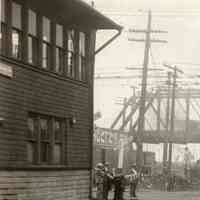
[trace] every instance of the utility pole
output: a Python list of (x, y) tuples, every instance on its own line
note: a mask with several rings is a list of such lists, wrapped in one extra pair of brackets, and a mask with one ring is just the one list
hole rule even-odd
[(172, 161), (172, 154), (173, 148), (172, 137), (174, 134), (174, 128), (175, 112), (175, 98), (176, 82), (177, 72), (177, 68), (175, 65), (173, 76), (172, 94), (171, 110), (170, 125), (170, 135), (169, 150), (169, 154), (168, 169), (171, 175)]
[(189, 133), (189, 129), (190, 119), (190, 89), (188, 89), (186, 99), (186, 121), (185, 136), (185, 142), (186, 140), (186, 135), (190, 134)]
[[(166, 131), (168, 134), (169, 128), (169, 123), (170, 107), (170, 96), (171, 76), (172, 76), (171, 72), (168, 72), (168, 76), (167, 85), (168, 85), (167, 92), (168, 96), (167, 94), (166, 110)], [(163, 145), (163, 173), (166, 173), (167, 162), (168, 150), (168, 142), (165, 142)]]
[(170, 129), (169, 131), (170, 135), (169, 144), (169, 152), (168, 165), (168, 169), (169, 175), (171, 174), (172, 162), (172, 152), (173, 150), (172, 137), (174, 134), (174, 127), (175, 111), (175, 98), (176, 98), (175, 96), (177, 84), (176, 82), (177, 76), (177, 72), (183, 73), (183, 71), (177, 68), (177, 66), (172, 67), (172, 66), (165, 64), (163, 65), (168, 68), (173, 70), (173, 76), (172, 91), (171, 108), (170, 125)]
[(145, 119), (145, 115), (146, 97), (147, 81), (148, 71), (149, 57), (149, 53), (150, 47), (152, 42), (165, 43), (167, 42), (163, 40), (151, 40), (151, 33), (167, 33), (164, 31), (154, 30), (156, 31), (151, 30), (152, 16), (151, 11), (149, 11), (148, 14), (148, 20), (147, 29), (145, 30), (130, 30), (131, 32), (140, 33), (144, 33), (145, 35), (145, 40), (143, 39), (129, 39), (129, 41), (141, 42), (145, 42), (145, 48), (144, 55), (143, 68), (142, 79), (141, 98), (139, 111), (138, 126), (138, 127), (136, 139), (137, 152), (136, 153), (136, 164), (138, 169), (142, 169), (141, 168), (144, 163), (143, 154), (143, 135)]

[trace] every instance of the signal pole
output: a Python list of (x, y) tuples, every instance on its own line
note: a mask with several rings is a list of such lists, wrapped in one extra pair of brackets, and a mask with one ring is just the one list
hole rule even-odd
[(168, 41), (151, 39), (151, 33), (166, 33), (166, 31), (155, 30), (151, 30), (152, 19), (152, 15), (150, 10), (148, 13), (148, 20), (147, 29), (145, 30), (130, 30), (131, 32), (140, 33), (144, 33), (145, 35), (145, 40), (143, 39), (129, 39), (129, 41), (141, 42), (145, 42), (145, 46), (144, 57), (143, 65), (142, 82), (140, 107), (139, 110), (138, 127), (136, 139), (137, 152), (136, 153), (136, 164), (138, 169), (142, 169), (141, 168), (144, 163), (143, 154), (143, 135), (145, 119), (145, 112), (146, 98), (147, 80), (148, 72), (149, 56), (149, 52), (151, 45), (152, 42), (162, 43), (166, 43)]

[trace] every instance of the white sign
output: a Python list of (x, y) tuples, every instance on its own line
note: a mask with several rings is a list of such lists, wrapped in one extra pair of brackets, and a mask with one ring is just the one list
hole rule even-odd
[(0, 63), (0, 75), (6, 76), (12, 78), (13, 76), (13, 71), (12, 67), (4, 63)]
[(118, 146), (119, 144), (119, 132), (110, 130), (111, 129), (99, 128), (95, 128), (94, 133), (94, 143), (95, 145), (99, 145), (104, 148), (114, 148)]

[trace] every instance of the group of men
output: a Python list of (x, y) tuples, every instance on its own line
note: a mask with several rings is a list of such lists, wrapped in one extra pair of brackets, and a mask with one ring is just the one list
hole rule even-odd
[(122, 169), (118, 169), (111, 171), (109, 167), (109, 165), (107, 162), (104, 166), (102, 163), (98, 163), (95, 169), (95, 182), (97, 189), (97, 195), (96, 193), (97, 200), (108, 200), (109, 191), (111, 191), (113, 187), (114, 189), (114, 199), (112, 200), (123, 200), (123, 195), (125, 188), (126, 185), (130, 185), (130, 198), (131, 200), (136, 199), (136, 189), (138, 182), (138, 174), (136, 170), (136, 166), (135, 165), (131, 166), (130, 172), (126, 175), (122, 174)]

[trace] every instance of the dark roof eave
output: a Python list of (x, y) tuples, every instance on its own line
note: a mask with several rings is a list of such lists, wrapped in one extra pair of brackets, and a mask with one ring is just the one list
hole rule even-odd
[(97, 21), (101, 23), (96, 23), (94, 26), (95, 29), (111, 29), (122, 30), (123, 28), (123, 27), (119, 25), (115, 22), (98, 11), (91, 6), (81, 0), (74, 0), (74, 2), (75, 2), (84, 8), (89, 13), (88, 15), (91, 20), (90, 16), (92, 16), (94, 21)]

